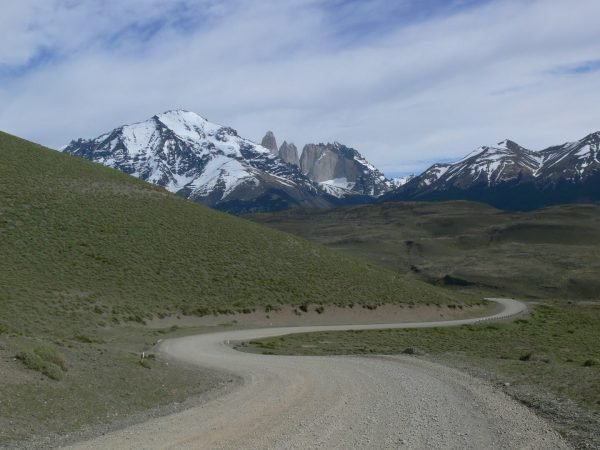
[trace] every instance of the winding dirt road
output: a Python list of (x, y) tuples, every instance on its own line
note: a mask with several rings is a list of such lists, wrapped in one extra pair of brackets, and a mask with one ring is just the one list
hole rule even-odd
[[(243, 378), (243, 382), (226, 393), (199, 406), (176, 414), (151, 420), (71, 447), (81, 449), (129, 448), (134, 449), (238, 449), (308, 449), (446, 448), (489, 449), (560, 449), (570, 448), (548, 425), (526, 408), (492, 387), (459, 371), (409, 357), (295, 357), (248, 354), (235, 351), (227, 343), (232, 341), (310, 331), (441, 326), (452, 326), (479, 322), (483, 319), (469, 319), (457, 321), (377, 325), (299, 327), (221, 332), (168, 340), (161, 344), (160, 351), (179, 360), (232, 373)], [(497, 320), (524, 312), (525, 305), (514, 300), (493, 299), (504, 306), (504, 311), (483, 320)]]

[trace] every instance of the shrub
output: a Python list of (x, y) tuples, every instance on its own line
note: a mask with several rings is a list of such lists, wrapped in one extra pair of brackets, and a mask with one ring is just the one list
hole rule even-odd
[(583, 364), (584, 367), (590, 367), (595, 366), (599, 364), (597, 360), (593, 359), (587, 359)]
[(522, 361), (529, 361), (533, 355), (533, 353), (531, 352), (527, 352), (519, 357), (519, 360)]
[(151, 369), (151, 364), (149, 360), (144, 358), (139, 360), (139, 364), (143, 367), (147, 369)]
[(418, 348), (413, 347), (406, 347), (402, 352), (403, 354), (412, 355), (418, 355), (422, 353), (417, 349)]
[(16, 358), (23, 362), (24, 365), (28, 368), (39, 372), (54, 380), (61, 380), (63, 377), (63, 372), (67, 372), (68, 368), (66, 361), (58, 354), (54, 348), (47, 346), (41, 345), (33, 348), (21, 351), (17, 353)]

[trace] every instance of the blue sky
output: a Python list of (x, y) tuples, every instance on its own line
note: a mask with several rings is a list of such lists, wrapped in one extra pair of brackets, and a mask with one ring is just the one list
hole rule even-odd
[(458, 158), (480, 145), (489, 145), (508, 137), (533, 150), (575, 139), (600, 129), (598, 106), (600, 98), (600, 1), (580, 0), (576, 3), (554, 0), (109, 0), (7, 0), (0, 16), (0, 129), (57, 148), (75, 138), (96, 136), (121, 124), (143, 120), (167, 109), (184, 108), (197, 112), (212, 121), (234, 127), (242, 135), (259, 141), (266, 130), (273, 130), (280, 141), (294, 141), (299, 147), (309, 142), (339, 141), (356, 148), (388, 175), (418, 172), (434, 161)]

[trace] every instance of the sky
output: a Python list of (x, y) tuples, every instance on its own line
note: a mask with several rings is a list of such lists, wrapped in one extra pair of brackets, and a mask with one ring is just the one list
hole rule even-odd
[(388, 176), (421, 172), (434, 162), (458, 159), (480, 145), (490, 145), (509, 138), (533, 150), (578, 139), (600, 129), (600, 0), (359, 0), (2, 0), (0, 27), (0, 129), (56, 149), (79, 137), (91, 138), (124, 124), (142, 121), (169, 109), (188, 109), (213, 122), (233, 127), (242, 136), (259, 142), (267, 130), (301, 148), (305, 143), (337, 141), (356, 149)]

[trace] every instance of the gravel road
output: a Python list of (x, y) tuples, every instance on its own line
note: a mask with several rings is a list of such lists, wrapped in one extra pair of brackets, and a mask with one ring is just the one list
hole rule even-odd
[[(477, 322), (480, 318), (459, 321), (380, 325), (298, 327), (224, 332), (167, 340), (161, 344), (160, 350), (164, 355), (191, 363), (232, 373), (243, 378), (243, 382), (217, 398), (209, 399), (200, 406), (175, 414), (155, 419), (69, 447), (80, 449), (130, 448), (135, 449), (237, 449), (299, 449), (314, 448), (337, 449), (414, 448), (439, 449), (562, 449), (570, 447), (548, 425), (529, 410), (486, 383), (459, 371), (410, 357), (290, 357), (240, 353), (229, 347), (228, 342), (307, 331), (404, 327), (449, 326)], [(521, 313), (526, 306), (513, 300), (495, 299), (505, 307), (505, 311), (485, 320), (495, 320)]]

